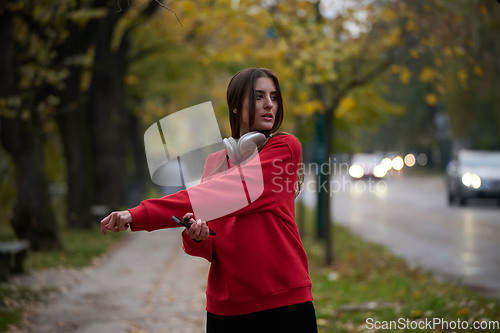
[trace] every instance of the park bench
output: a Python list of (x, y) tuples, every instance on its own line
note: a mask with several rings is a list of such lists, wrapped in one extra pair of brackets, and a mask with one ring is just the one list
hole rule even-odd
[(26, 257), (28, 251), (29, 245), (28, 241), (22, 240), (18, 240), (14, 241), (6, 241), (0, 242), (0, 281), (8, 281), (10, 274), (23, 272), (23, 262)]

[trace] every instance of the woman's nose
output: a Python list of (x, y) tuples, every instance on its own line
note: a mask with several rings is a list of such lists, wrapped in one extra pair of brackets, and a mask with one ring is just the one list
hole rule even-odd
[(273, 104), (273, 102), (271, 96), (267, 96), (265, 99), (265, 105), (263, 105), (267, 108), (272, 108)]

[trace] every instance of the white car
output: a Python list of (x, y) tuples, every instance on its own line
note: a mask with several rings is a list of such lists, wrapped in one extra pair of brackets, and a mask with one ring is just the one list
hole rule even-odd
[(463, 206), (469, 198), (483, 197), (498, 198), (500, 203), (500, 152), (496, 151), (483, 151), (463, 150), (458, 153), (457, 159), (449, 163), (446, 170), (446, 181), (448, 196), (448, 201), (451, 205), (456, 199), (461, 207)]

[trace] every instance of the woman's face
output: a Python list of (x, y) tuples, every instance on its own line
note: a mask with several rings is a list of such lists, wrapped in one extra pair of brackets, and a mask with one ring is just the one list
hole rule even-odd
[(278, 96), (275, 85), (272, 79), (268, 77), (258, 77), (255, 83), (255, 101), (251, 101), (255, 103), (255, 119), (252, 128), (249, 128), (249, 102), (250, 104), (248, 91), (243, 102), (240, 127), (240, 136), (250, 131), (268, 131), (272, 130), (274, 124), (278, 106), (277, 100)]

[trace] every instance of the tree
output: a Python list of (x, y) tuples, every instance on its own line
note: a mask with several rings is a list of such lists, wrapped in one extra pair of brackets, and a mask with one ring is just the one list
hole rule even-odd
[[(202, 1), (195, 3), (183, 0), (179, 5), (179, 14), (182, 18), (184, 30), (179, 40), (197, 48), (197, 57), (202, 63), (234, 73), (238, 69), (250, 66), (272, 67), (279, 75), (286, 95), (288, 111), (295, 115), (300, 122), (308, 115), (319, 112), (326, 117), (323, 123), (333, 126), (336, 111), (341, 103), (354, 89), (367, 84), (390, 67), (396, 49), (400, 40), (401, 29), (392, 31), (397, 22), (386, 23), (380, 18), (379, 9), (369, 2), (362, 8), (371, 15), (367, 21), (354, 17), (354, 9), (345, 15), (327, 19), (318, 14), (318, 7), (309, 2), (278, 1), (264, 5), (258, 1), (234, 2), (224, 2)], [(343, 24), (355, 19), (364, 29), (359, 36), (350, 36)], [(326, 161), (332, 150), (333, 134), (331, 126), (325, 132), (327, 146), (323, 150), (324, 154), (320, 162)], [(369, 29), (367, 27), (378, 22), (378, 27)], [(329, 180), (325, 178), (322, 182), (328, 184)], [(324, 219), (330, 215), (324, 214)], [(327, 205), (325, 210), (330, 211)]]
[[(283, 36), (287, 44), (287, 64), (292, 66), (302, 79), (309, 84), (310, 88), (320, 103), (317, 107), (318, 133), (323, 134), (317, 142), (325, 145), (317, 148), (318, 163), (327, 163), (334, 146), (334, 123), (339, 120), (338, 110), (350, 100), (351, 104), (364, 105), (360, 102), (354, 103), (357, 99), (366, 99), (366, 94), (359, 96), (355, 92), (363, 87), (368, 87), (377, 79), (379, 83), (390, 70), (407, 80), (411, 75), (411, 66), (415, 59), (432, 52), (445, 52), (447, 47), (455, 48), (462, 39), (461, 33), (453, 34), (449, 27), (466, 21), (455, 15), (442, 20), (443, 14), (451, 7), (461, 5), (439, 0), (433, 0), (424, 2), (400, 1), (345, 1), (342, 5), (336, 4), (330, 13), (323, 7), (324, 3), (308, 4), (293, 4), (286, 2), (278, 2), (270, 9), (274, 19), (273, 23), (278, 35)], [(318, 221), (326, 221), (322, 225), (326, 239), (325, 256), (327, 264), (333, 260), (329, 244), (329, 221), (331, 216), (329, 187), (331, 173), (326, 173), (319, 178), (319, 212)], [(425, 99), (430, 104), (434, 102), (433, 90), (440, 86), (433, 86), (425, 94)], [(431, 77), (433, 72), (420, 67), (422, 80)], [(351, 112), (360, 116), (370, 109), (365, 107), (355, 109), (351, 107)], [(295, 24), (290, 21), (294, 13), (300, 14)], [(392, 107), (393, 111), (400, 112), (401, 108)], [(430, 112), (437, 112), (433, 109), (429, 108)]]
[[(408, 1), (406, 4), (407, 28), (412, 31), (408, 38), (416, 42), (406, 43), (409, 60), (399, 66), (394, 66), (382, 79), (381, 84), (390, 86), (391, 95), (387, 98), (407, 106), (408, 112), (402, 117), (397, 117), (387, 120), (379, 131), (365, 137), (370, 143), (384, 143), (377, 148), (395, 149), (402, 148), (421, 150), (436, 150), (442, 139), (451, 141), (455, 152), (464, 147), (479, 149), (494, 149), (500, 145), (499, 134), (500, 112), (497, 106), (498, 97), (494, 90), (498, 83), (498, 62), (494, 61), (498, 52), (498, 42), (494, 37), (498, 32), (499, 6), (493, 2), (472, 1), (468, 2), (442, 1), (426, 1), (425, 4)], [(450, 120), (451, 128), (448, 133), (440, 133), (434, 125), (436, 115), (445, 116)], [(441, 156), (450, 155), (449, 147), (442, 147)], [(443, 158), (441, 167), (446, 167), (447, 158)]]
[[(118, 209), (127, 203), (127, 159), (131, 146), (134, 153), (140, 141), (136, 117), (127, 109), (124, 82), (130, 60), (129, 54), (130, 32), (161, 7), (154, 1), (136, 3), (128, 6), (120, 7), (119, 3), (108, 3), (101, 1), (90, 3), (90, 7), (76, 7), (67, 23), (68, 37), (58, 50), (58, 60), (67, 64), (68, 73), (57, 118), (63, 140), (68, 168), (68, 209), (67, 220), (68, 226), (75, 228), (89, 228), (95, 224), (90, 215), (90, 209), (92, 204), (103, 205), (108, 210)], [(81, 86), (85, 80), (91, 81), (87, 85)]]
[(94, 225), (90, 213), (93, 191), (90, 180), (91, 176), (90, 128), (87, 122), (86, 111), (87, 96), (82, 93), (81, 84), (86, 68), (90, 66), (86, 55), (93, 46), (97, 22), (106, 14), (106, 10), (94, 2), (92, 7), (80, 7), (74, 6), (69, 13), (60, 13), (62, 22), (60, 29), (66, 32), (67, 38), (57, 47), (55, 64), (59, 64), (60, 70), (68, 72), (63, 82), (64, 89), (58, 92), (60, 102), (55, 116), (64, 149), (64, 155), (66, 163), (67, 200), (66, 215), (66, 225), (71, 228), (89, 228)]
[(442, 103), (450, 120), (455, 151), (463, 148), (486, 149), (500, 149), (500, 98), (497, 92), (500, 81), (499, 77), (500, 69), (498, 58), (500, 51), (500, 44), (497, 37), (500, 30), (499, 22), (500, 18), (500, 5), (492, 1), (487, 2), (475, 0), (459, 5), (451, 1), (443, 1), (443, 5), (448, 9), (459, 24), (458, 33), (455, 28), (453, 32), (457, 42), (444, 49), (441, 57), (442, 65), (437, 68), (440, 74), (441, 86), (436, 95)]
[[(48, 55), (45, 50), (36, 48), (36, 44), (49, 36), (43, 36), (43, 31), (37, 30), (39, 23), (34, 16), (29, 16), (29, 9), (16, 6), (15, 1), (8, 1), (0, 14), (0, 31), (1, 35), (0, 71), (2, 79), (0, 85), (0, 101), (1, 105), (0, 122), (0, 132), (2, 145), (12, 157), (16, 173), (15, 180), (17, 191), (17, 198), (11, 220), (11, 224), (18, 238), (29, 240), (31, 250), (61, 250), (62, 246), (48, 192), (48, 185), (42, 157), (42, 138), (44, 109), (43, 105), (51, 105), (50, 95), (45, 95), (50, 88), (46, 80), (51, 76), (48, 72), (45, 78), (40, 73), (30, 72), (32, 64), (38, 65), (44, 61)], [(34, 75), (33, 82), (27, 82), (20, 71)], [(19, 36), (15, 33), (20, 31), (24, 32), (24, 36)], [(17, 37), (26, 37), (24, 41)], [(54, 41), (49, 38), (48, 43)], [(30, 93), (31, 88), (34, 92)]]
[[(274, 10), (275, 24), (278, 33), (287, 39), (289, 54), (289, 62), (309, 86), (319, 104), (317, 108), (317, 131), (319, 135), (317, 142), (317, 163), (329, 165), (329, 158), (333, 150), (334, 132), (334, 122), (336, 118), (336, 112), (344, 99), (356, 89), (370, 83), (384, 72), (395, 62), (401, 31), (398, 27), (399, 22), (386, 22), (380, 16), (381, 9), (377, 7), (371, 2), (364, 2), (330, 17), (326, 17), (319, 2), (307, 8), (281, 7), (277, 6)], [(318, 174), (318, 221), (319, 233), (325, 240), (325, 262), (329, 265), (333, 260), (332, 248), (330, 236), (331, 200), (332, 195), (330, 185), (331, 172)], [(300, 12), (303, 17), (299, 25), (290, 25), (287, 21), (291, 15), (290, 11)], [(355, 25), (358, 31), (350, 31), (346, 28), (348, 23)], [(355, 16), (360, 12), (366, 13), (363, 17)]]
[[(110, 98), (112, 106), (121, 104), (119, 117), (133, 120), (124, 122), (131, 127), (111, 127), (107, 130), (117, 138), (116, 133), (131, 133), (130, 128), (138, 129), (131, 112), (124, 112), (125, 98), (123, 83), (128, 62), (127, 54), (131, 31), (160, 7), (156, 1), (138, 3), (130, 12), (135, 12), (133, 19), (126, 15), (128, 7), (116, 14), (116, 3), (107, 8), (104, 1), (51, 3), (45, 2), (30, 5), (21, 1), (9, 0), (2, 9), (2, 42), (1, 69), (3, 79), (0, 89), (0, 132), (3, 147), (10, 155), (15, 165), (17, 196), (11, 223), (18, 237), (29, 240), (33, 250), (62, 249), (55, 215), (52, 209), (42, 152), (45, 135), (54, 133), (56, 122), (60, 131), (65, 155), (68, 189), (67, 222), (70, 227), (88, 228), (95, 224), (89, 214), (92, 195), (103, 191), (93, 189), (91, 161), (102, 161), (103, 153), (93, 158), (89, 143), (102, 137), (91, 136), (87, 109), (90, 97), (105, 116), (113, 111), (104, 107)], [(112, 194), (108, 192), (107, 202), (112, 201), (113, 208), (124, 204), (126, 176), (125, 175)], [(95, 88), (103, 79), (110, 78), (113, 87), (105, 86), (118, 93), (106, 97)], [(111, 142), (118, 150), (124, 141), (135, 146), (140, 139), (138, 135)], [(92, 96), (87, 95), (89, 71), (93, 68), (94, 78), (91, 85)], [(109, 177), (98, 184), (102, 187), (119, 169), (107, 170)], [(99, 154), (103, 146), (111, 143), (102, 141), (94, 144)], [(103, 71), (93, 65), (105, 61), (109, 66)], [(126, 169), (127, 163), (113, 162), (122, 170)], [(123, 45), (115, 53), (114, 42)], [(117, 22), (122, 22), (121, 30), (116, 29)], [(90, 57), (93, 53), (97, 56), (94, 63)], [(121, 161), (125, 161), (125, 156), (120, 156)], [(96, 42), (96, 35), (102, 38)]]

